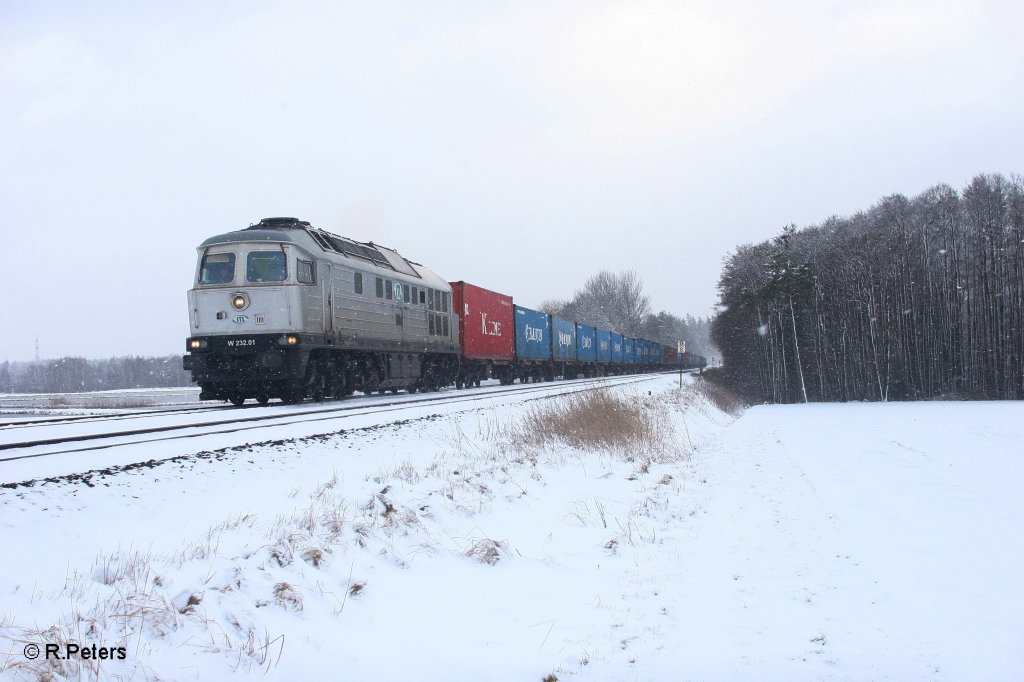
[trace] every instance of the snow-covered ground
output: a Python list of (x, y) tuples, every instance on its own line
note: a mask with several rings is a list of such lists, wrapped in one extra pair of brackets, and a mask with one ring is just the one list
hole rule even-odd
[(123, 411), (159, 407), (180, 407), (199, 403), (199, 388), (195, 386), (172, 388), (126, 389), (77, 393), (38, 393), (34, 394), (0, 393), (0, 416), (6, 422), (14, 421), (9, 416), (21, 414), (100, 414), (113, 410)]
[[(0, 489), (0, 679), (35, 679), (41, 671), (90, 679), (312, 679), (535, 680), (842, 679), (1015, 680), (1024, 677), (1024, 466), (1024, 403), (934, 403), (753, 407), (737, 419), (720, 412), (688, 385), (681, 393), (674, 377), (611, 390), (666, 422), (662, 440), (642, 449), (593, 451), (530, 444), (519, 428), (546, 401), (488, 402), (393, 415), (326, 433), (249, 446), (191, 443), (176, 455), (208, 450), (200, 456), (80, 481)], [(76, 662), (25, 659), (25, 645), (68, 641), (124, 648), (124, 659)]]

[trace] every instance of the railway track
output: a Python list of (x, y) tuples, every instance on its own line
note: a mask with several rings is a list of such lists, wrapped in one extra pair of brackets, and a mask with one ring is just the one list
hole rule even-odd
[(0, 432), (24, 428), (37, 428), (66, 423), (73, 423), (82, 424), (86, 423), (128, 420), (157, 415), (175, 415), (237, 409), (229, 405), (210, 405), (196, 404), (183, 407), (170, 407), (161, 409), (145, 410), (107, 414), (41, 416), (37, 419), (20, 419), (16, 421), (0, 421)]
[[(159, 425), (91, 433), (67, 433), (48, 437), (0, 442), (0, 464), (18, 461), (175, 440), (197, 438), (277, 427), (342, 419), (352, 417), (402, 411), (412, 407), (436, 404), (454, 404), (479, 402), (511, 395), (569, 393), (643, 382), (657, 376), (648, 374), (598, 379), (580, 379), (560, 382), (493, 387), (468, 391), (446, 391), (441, 393), (406, 395), (383, 402), (352, 404), (347, 402), (306, 404), (302, 406), (279, 406), (287, 411), (283, 413), (280, 409), (260, 410), (260, 414), (247, 416), (245, 410), (227, 409), (233, 416), (227, 419)], [(0, 436), (8, 436), (11, 430), (0, 432)], [(172, 411), (169, 416), (180, 416)]]

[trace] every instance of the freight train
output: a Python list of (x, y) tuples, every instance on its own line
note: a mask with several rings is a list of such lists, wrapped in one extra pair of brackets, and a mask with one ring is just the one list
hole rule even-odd
[(428, 391), (451, 385), (461, 388), (495, 377), (503, 384), (640, 372), (679, 367), (704, 367), (705, 359), (656, 342), (566, 320), (515, 304), (512, 297), (461, 281), (449, 283), (424, 265), (406, 259), (393, 249), (336, 236), (295, 218), (268, 218), (246, 228), (206, 239), (199, 247), (194, 286), (188, 293), (190, 328), (183, 364), (200, 387), (202, 400), (226, 400), (239, 406), (252, 397), (263, 405), (275, 397), (287, 403), (347, 396), (355, 392)]

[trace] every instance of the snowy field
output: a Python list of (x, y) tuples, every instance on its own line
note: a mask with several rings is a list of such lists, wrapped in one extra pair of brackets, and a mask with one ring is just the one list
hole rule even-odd
[(38, 393), (34, 394), (0, 393), (0, 418), (5, 422), (13, 422), (17, 414), (100, 414), (113, 410), (125, 411), (135, 409), (161, 407), (180, 407), (199, 403), (199, 387), (182, 387), (180, 388), (128, 389), (79, 393)]
[[(590, 449), (534, 440), (528, 428), (539, 413), (566, 398), (508, 400), (410, 409), (315, 434), (286, 429), (264, 444), (180, 443), (160, 456), (197, 455), (93, 478), (0, 489), (0, 679), (54, 679), (487, 680), (1018, 680), (1024, 678), (1024, 466), (1024, 404), (987, 402), (778, 406), (752, 408), (737, 418), (721, 413), (689, 382), (681, 392), (674, 377), (611, 389), (622, 405), (638, 408), (660, 429), (648, 444)], [(28, 660), (24, 647), (72, 642), (111, 648), (114, 660)]]

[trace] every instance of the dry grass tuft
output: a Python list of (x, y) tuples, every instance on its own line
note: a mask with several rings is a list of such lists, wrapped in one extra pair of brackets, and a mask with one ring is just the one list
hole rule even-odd
[(651, 425), (640, 410), (635, 409), (623, 399), (605, 390), (598, 390), (573, 394), (559, 401), (546, 402), (532, 410), (525, 419), (524, 428), (525, 435), (540, 443), (556, 441), (587, 449), (627, 448), (639, 440), (648, 440), (655, 435)]
[(485, 538), (476, 541), (464, 552), (465, 556), (490, 565), (496, 565), (503, 555), (507, 553), (507, 545), (503, 542)]
[(719, 409), (729, 415), (736, 416), (748, 406), (746, 402), (718, 380), (713, 380), (708, 377), (698, 375), (696, 381), (692, 384), (693, 390), (696, 394), (705, 398)]
[(293, 586), (286, 582), (278, 582), (274, 588), (274, 597), (276, 603), (286, 609), (290, 608), (296, 611), (303, 611), (303, 599), (301, 593)]
[(603, 451), (619, 454), (628, 460), (655, 460), (676, 459), (680, 454), (672, 441), (674, 431), (672, 422), (664, 401), (646, 396), (625, 396), (602, 389), (576, 393), (540, 403), (525, 417), (517, 435), (520, 441), (535, 446), (566, 445), (584, 450)]
[(317, 568), (321, 567), (325, 560), (325, 554), (320, 548), (314, 547), (310, 547), (301, 553), (303, 560)]
[(185, 614), (194, 612), (196, 606), (200, 605), (202, 602), (204, 594), (201, 592), (196, 592), (188, 594), (187, 598), (183, 598), (184, 594), (174, 600), (174, 605), (178, 612), (178, 613)]
[(290, 544), (284, 541), (279, 541), (276, 545), (271, 548), (269, 553), (271, 558), (275, 561), (278, 566), (282, 567), (290, 565), (293, 560), (293, 552)]

